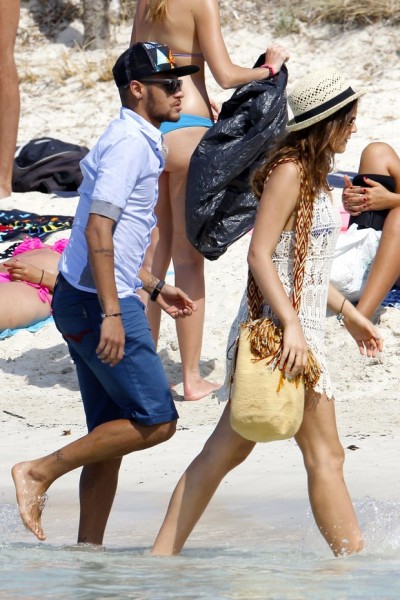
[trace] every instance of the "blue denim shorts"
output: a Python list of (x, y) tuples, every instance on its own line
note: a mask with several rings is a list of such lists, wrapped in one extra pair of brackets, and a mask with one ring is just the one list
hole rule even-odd
[(60, 274), (53, 295), (52, 306), (55, 323), (67, 344), (72, 358), (75, 364), (89, 431), (103, 423), (119, 419), (130, 419), (144, 426), (148, 426), (175, 421), (178, 416), (162, 364), (155, 347), (142, 302), (135, 296), (119, 299), (125, 333), (125, 354), (122, 360), (113, 367), (104, 363), (97, 357), (96, 350), (100, 339), (101, 317), (101, 307), (96, 294), (78, 290), (69, 284)]

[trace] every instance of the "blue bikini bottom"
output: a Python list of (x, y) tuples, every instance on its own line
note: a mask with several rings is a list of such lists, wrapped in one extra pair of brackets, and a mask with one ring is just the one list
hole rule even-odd
[(160, 129), (161, 133), (164, 134), (177, 129), (191, 127), (205, 127), (209, 128), (213, 125), (213, 121), (208, 118), (203, 117), (189, 114), (181, 114), (180, 119), (176, 122), (162, 122)]

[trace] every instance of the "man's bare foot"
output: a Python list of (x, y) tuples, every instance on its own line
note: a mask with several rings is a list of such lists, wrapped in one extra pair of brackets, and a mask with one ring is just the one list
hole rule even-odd
[(221, 384), (214, 383), (202, 378), (189, 388), (189, 386), (184, 387), (184, 401), (196, 401), (201, 399), (220, 389)]
[(29, 462), (23, 462), (15, 465), (12, 469), (12, 475), (16, 491), (16, 496), (20, 514), (24, 526), (36, 536), (41, 541), (45, 540), (46, 538), (41, 525), (41, 515), (47, 498), (45, 489), (42, 482), (37, 481), (32, 475), (31, 469), (33, 463)]

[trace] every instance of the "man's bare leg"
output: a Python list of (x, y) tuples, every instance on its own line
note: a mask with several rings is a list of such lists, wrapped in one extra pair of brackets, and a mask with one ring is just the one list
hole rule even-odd
[(98, 545), (102, 545), (106, 526), (116, 493), (118, 482), (119, 471), (122, 459), (118, 458), (113, 460), (84, 466), (80, 478), (80, 519), (78, 533), (78, 543), (82, 543)]
[(8, 196), (12, 193), (12, 176), (13, 164), (16, 146), (20, 108), (19, 82), (14, 57), (14, 48), (20, 13), (20, 0), (0, 0), (0, 198)]
[(159, 425), (146, 427), (125, 419), (121, 419), (100, 425), (91, 432), (68, 445), (47, 456), (34, 460), (16, 464), (12, 470), (18, 504), (21, 518), (26, 528), (30, 530), (40, 540), (46, 539), (41, 523), (41, 516), (43, 508), (43, 503), (47, 490), (54, 481), (63, 475), (81, 466), (113, 460), (124, 455), (151, 447), (168, 440), (175, 433), (176, 421)]

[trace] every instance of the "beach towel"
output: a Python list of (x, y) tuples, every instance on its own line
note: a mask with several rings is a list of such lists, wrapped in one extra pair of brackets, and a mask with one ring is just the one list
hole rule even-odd
[(391, 307), (395, 308), (400, 309), (400, 288), (396, 286), (394, 286), (387, 296), (382, 302), (382, 306), (385, 307)]
[(57, 231), (71, 229), (73, 221), (73, 216), (63, 216), (43, 215), (14, 209), (12, 210), (0, 210), (0, 242), (16, 239), (22, 239), (27, 235), (31, 237), (37, 237), (44, 239), (51, 234)]

